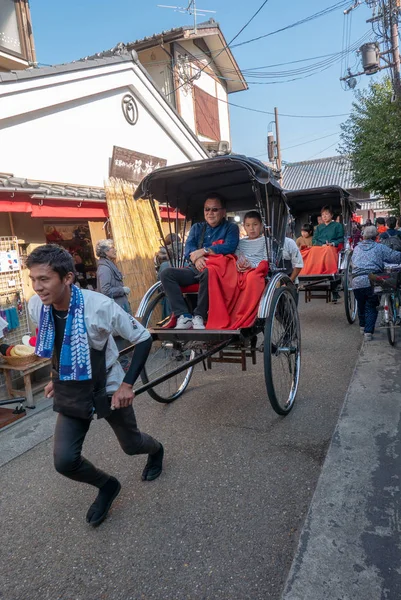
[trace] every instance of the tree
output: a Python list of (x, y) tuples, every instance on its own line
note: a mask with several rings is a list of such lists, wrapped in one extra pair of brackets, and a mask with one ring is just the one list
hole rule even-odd
[(391, 207), (401, 213), (401, 105), (399, 101), (395, 100), (391, 80), (387, 78), (378, 83), (371, 83), (368, 89), (357, 93), (350, 116), (346, 122), (341, 125), (341, 152), (348, 155), (352, 163), (355, 181), (371, 192), (383, 196), (388, 202)]

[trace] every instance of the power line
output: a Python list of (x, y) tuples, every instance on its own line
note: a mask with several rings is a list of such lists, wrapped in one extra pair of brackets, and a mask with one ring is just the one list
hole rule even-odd
[(332, 144), (329, 146), (320, 151), (320, 152), (313, 155), (307, 159), (305, 160), (310, 160), (315, 157), (318, 156), (327, 150), (334, 146), (338, 144), (338, 141), (337, 141), (333, 144)]
[[(370, 36), (370, 29), (363, 36), (354, 42), (347, 48), (333, 53), (311, 57), (269, 65), (254, 67), (250, 67), (240, 70), (247, 77), (269, 77), (278, 76), (287, 72), (263, 73), (256, 73), (256, 71), (260, 71), (263, 69), (268, 69), (276, 67), (323, 59), (341, 58), (344, 55), (354, 52), (365, 39)], [(161, 61), (156, 61), (144, 62), (142, 66), (152, 66), (169, 65), (171, 60), (163, 60)], [(231, 73), (235, 74), (239, 71), (235, 69), (219, 67), (221, 72), (227, 74)], [(206, 57), (204, 53), (200, 54), (191, 54), (190, 58), (199, 59)], [(313, 67), (322, 63), (314, 63)], [(216, 53), (212, 52), (210, 54), (214, 55)], [(291, 71), (287, 71), (289, 74)]]
[[(286, 114), (280, 113), (280, 117), (299, 118), (303, 118), (307, 119), (310, 118), (314, 119), (325, 118), (348, 117), (348, 113), (327, 115), (302, 115)], [(273, 115), (274, 117), (274, 112), (264, 111), (266, 110), (252, 108), (237, 104), (218, 98), (218, 100), (231, 106), (258, 113), (262, 114)]]
[(232, 48), (237, 47), (254, 42), (287, 30), (326, 15), (340, 8), (344, 7), (349, 4), (349, 0), (345, 0), (337, 3), (305, 18), (286, 26), (271, 32), (231, 46)]
[(301, 143), (290, 146), (287, 147), (282, 149), (282, 151), (294, 148), (317, 141), (331, 137), (332, 137), (339, 134), (338, 130), (337, 132), (327, 135), (312, 139), (305, 141)]
[[(252, 16), (238, 32), (231, 40), (227, 45), (223, 47), (220, 51), (214, 58), (216, 58), (224, 51), (229, 48), (233, 41), (239, 37), (239, 36), (252, 21), (259, 13), (262, 10), (269, 0), (265, 0), (258, 9)], [(196, 74), (186, 81), (185, 81), (174, 89), (168, 94), (169, 96), (176, 92), (177, 90), (186, 85), (192, 81), (212, 63), (214, 59), (212, 58), (209, 62), (200, 69)]]
[[(288, 146), (282, 149), (282, 151), (288, 150), (294, 148), (306, 145), (314, 142), (317, 141), (331, 137), (335, 135), (338, 135), (339, 133), (337, 130), (336, 132), (323, 136), (316, 138), (303, 140), (301, 143), (290, 146)], [(268, 153), (267, 151), (260, 154), (252, 155), (256, 158), (267, 155)]]

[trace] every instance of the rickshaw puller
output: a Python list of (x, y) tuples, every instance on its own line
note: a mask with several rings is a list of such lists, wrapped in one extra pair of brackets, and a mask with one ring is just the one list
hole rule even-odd
[[(53, 358), (54, 369), (52, 381), (45, 387), (46, 397), (54, 397), (54, 409), (58, 414), (54, 438), (54, 464), (57, 471), (72, 480), (83, 482), (98, 488), (98, 496), (88, 511), (86, 519), (91, 526), (97, 526), (105, 519), (113, 501), (120, 492), (121, 486), (118, 480), (99, 469), (81, 455), (81, 450), (95, 410), (99, 418), (105, 418), (113, 430), (124, 452), (129, 455), (148, 454), (148, 460), (142, 475), (142, 480), (151, 481), (161, 475), (164, 450), (161, 443), (138, 429), (132, 403), (134, 396), (133, 385), (144, 366), (152, 344), (149, 332), (110, 298), (96, 292), (80, 289), (74, 285), (74, 265), (71, 255), (63, 248), (51, 244), (37, 247), (28, 257), (27, 263), (33, 288), (36, 293), (29, 301), (29, 313), (32, 320), (39, 327), (35, 354), (45, 358)], [(119, 352), (112, 335), (119, 335), (135, 346), (130, 367), (125, 375), (118, 361)]]
[[(172, 316), (165, 328), (188, 329), (204, 329), (207, 316), (209, 303), (208, 296), (208, 284), (207, 255), (212, 254), (233, 254), (237, 247), (239, 239), (239, 227), (234, 223), (230, 223), (226, 218), (225, 200), (219, 193), (209, 193), (204, 204), (204, 222), (196, 223), (191, 227), (185, 247), (185, 256), (191, 263), (190, 267), (176, 268), (166, 268), (159, 276), (172, 310)], [(188, 307), (180, 288), (192, 285), (199, 282), (199, 288), (197, 304), (193, 316), (188, 311)]]

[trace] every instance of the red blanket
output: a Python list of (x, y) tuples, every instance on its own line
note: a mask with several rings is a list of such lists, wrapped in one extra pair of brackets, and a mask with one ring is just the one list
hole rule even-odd
[(304, 266), (300, 272), (300, 276), (309, 275), (316, 275), (320, 274), (324, 275), (337, 273), (338, 269), (338, 256), (339, 248), (331, 246), (311, 246), (313, 247), (303, 248), (300, 249), (304, 262)]
[(268, 261), (262, 261), (257, 268), (248, 270), (244, 273), (238, 273), (236, 266), (237, 258), (232, 255), (215, 255), (207, 258), (209, 301), (209, 311), (206, 329), (238, 329), (252, 326), (256, 318), (260, 299), (265, 288), (266, 283), (265, 278), (268, 271)]

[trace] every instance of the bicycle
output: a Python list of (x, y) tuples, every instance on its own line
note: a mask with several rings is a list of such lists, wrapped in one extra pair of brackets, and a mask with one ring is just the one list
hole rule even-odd
[(396, 340), (396, 328), (401, 326), (401, 266), (390, 266), (386, 268), (384, 273), (376, 274), (370, 274), (369, 277), (375, 294), (381, 295), (381, 304), (383, 312), (383, 318), (389, 344), (394, 347)]

